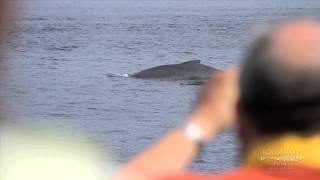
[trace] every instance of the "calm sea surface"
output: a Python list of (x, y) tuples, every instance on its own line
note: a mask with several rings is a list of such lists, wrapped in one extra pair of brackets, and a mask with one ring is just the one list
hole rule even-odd
[[(320, 17), (320, 1), (316, 0), (195, 0), (104, 0), (28, 0), (20, 4), (15, 28), (11, 29), (7, 55), (7, 64), (3, 70), (7, 72), (7, 83), (2, 87), (1, 98), (7, 100), (6, 116), (12, 119), (19, 119), (26, 124), (43, 124), (55, 130), (62, 130), (61, 134), (71, 134), (76, 131), (82, 131), (89, 138), (100, 144), (102, 150), (110, 149), (117, 154), (116, 161), (122, 162), (130, 158), (165, 132), (168, 128), (181, 125), (186, 115), (190, 110), (194, 96), (198, 87), (181, 85), (177, 82), (143, 80), (106, 76), (110, 73), (116, 74), (133, 73), (146, 68), (162, 64), (177, 63), (199, 58), (205, 64), (220, 68), (239, 63), (244, 50), (253, 34), (253, 28), (269, 22), (275, 22), (297, 16), (308, 15)], [(235, 138), (235, 133), (232, 129), (223, 133), (206, 147), (201, 156), (197, 158), (190, 168), (205, 171), (215, 171), (233, 167), (239, 162), (238, 154), (239, 144)]]

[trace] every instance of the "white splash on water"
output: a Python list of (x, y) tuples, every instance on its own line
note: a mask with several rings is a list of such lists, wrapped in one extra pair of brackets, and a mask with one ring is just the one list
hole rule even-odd
[(130, 77), (130, 75), (126, 73), (124, 74), (118, 74), (108, 73), (107, 76), (110, 77), (127, 77), (125, 78)]

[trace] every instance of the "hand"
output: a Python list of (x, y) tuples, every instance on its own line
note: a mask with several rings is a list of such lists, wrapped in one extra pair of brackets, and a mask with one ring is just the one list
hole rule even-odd
[(230, 69), (223, 70), (219, 72), (214, 72), (208, 82), (201, 89), (197, 101), (196, 105), (191, 115), (190, 121), (198, 124), (204, 131), (206, 139), (208, 139), (218, 131), (228, 127), (232, 124), (236, 117), (236, 106), (238, 99), (238, 89), (239, 91), (238, 83), (238, 79), (239, 73), (238, 69), (234, 68), (228, 68)]

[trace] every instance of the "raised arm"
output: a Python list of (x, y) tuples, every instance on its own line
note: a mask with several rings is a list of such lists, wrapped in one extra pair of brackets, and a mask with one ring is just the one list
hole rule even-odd
[(232, 68), (213, 74), (212, 76), (206, 85), (201, 88), (196, 106), (188, 119), (185, 127), (169, 130), (169, 132), (148, 148), (139, 154), (121, 168), (116, 174), (115, 180), (134, 180), (155, 179), (158, 177), (170, 174), (180, 173), (184, 171), (186, 167), (191, 161), (197, 153), (199, 142), (204, 143), (215, 136), (221, 130), (228, 127), (232, 124), (232, 120), (236, 119), (235, 114), (236, 105), (238, 97), (238, 70), (234, 68)]

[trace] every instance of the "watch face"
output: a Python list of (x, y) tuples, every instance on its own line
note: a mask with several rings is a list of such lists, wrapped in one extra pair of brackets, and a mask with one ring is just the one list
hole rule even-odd
[(194, 123), (189, 123), (185, 128), (185, 133), (188, 138), (189, 139), (193, 141), (199, 143), (197, 142), (202, 142), (204, 139), (204, 134), (202, 129), (198, 124)]

